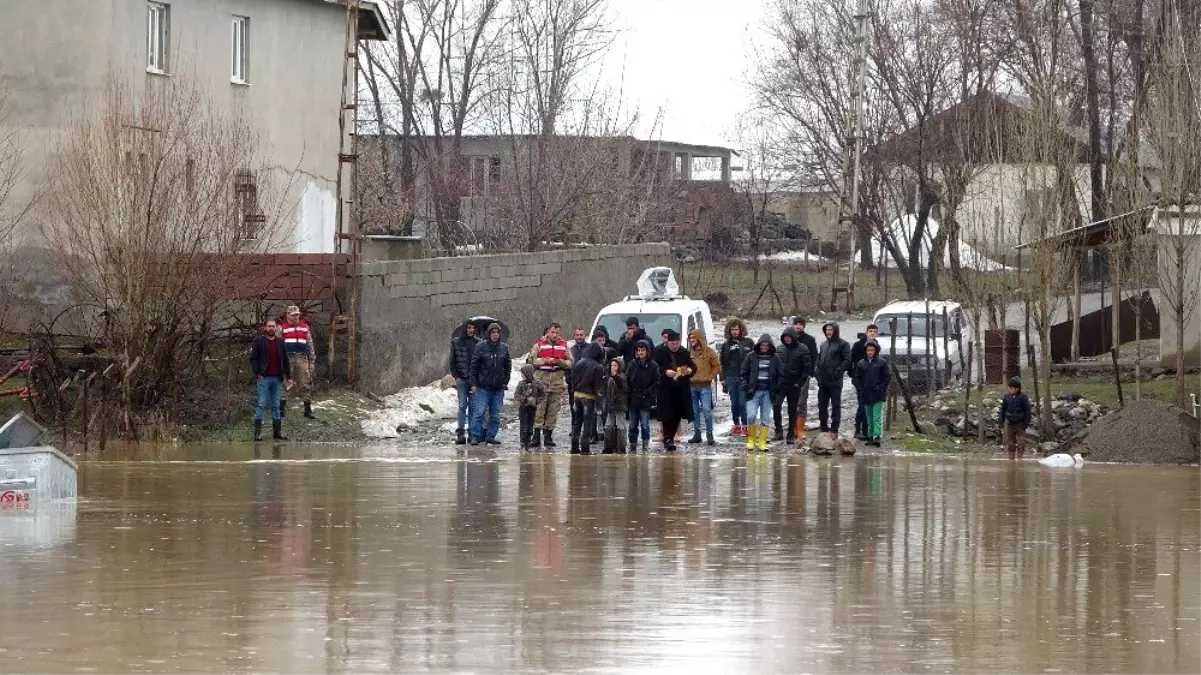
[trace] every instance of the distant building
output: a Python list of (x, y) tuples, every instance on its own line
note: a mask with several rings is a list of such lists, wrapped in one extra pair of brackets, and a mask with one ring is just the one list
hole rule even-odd
[[(798, 225), (808, 229), (813, 239), (823, 242), (837, 242), (839, 230), (838, 194), (824, 187), (813, 187), (771, 192), (767, 196), (765, 213), (778, 215), (788, 223)], [(753, 198), (756, 204), (761, 203), (762, 195), (757, 195)]]
[[(458, 172), (451, 171), (451, 137), (416, 136), (409, 140), (414, 158), (412, 198), (413, 234), (422, 235), (438, 217), (436, 197), (439, 187), (458, 197), (458, 221), (475, 233), (487, 231), (520, 219), (515, 213), (524, 207), (516, 193), (529, 188), (533, 180), (546, 182), (545, 198), (569, 200), (564, 191), (588, 192), (587, 199), (577, 194), (577, 207), (587, 202), (587, 213), (562, 214), (561, 220), (576, 220), (612, 209), (617, 215), (634, 203), (642, 204), (652, 191), (657, 198), (654, 207), (645, 217), (651, 226), (667, 233), (671, 239), (707, 239), (729, 199), (732, 150), (728, 148), (633, 138), (629, 136), (608, 137), (554, 136), (549, 138), (521, 135), (467, 135), (460, 138)], [(393, 176), (400, 176), (402, 138), (388, 135)], [(587, 190), (575, 185), (571, 181), (588, 181)], [(379, 137), (365, 138), (368, 145), (378, 142)]]
[[(1192, 204), (1182, 207), (1173, 206), (1157, 209), (1148, 227), (1158, 237), (1159, 301), (1161, 366), (1172, 368), (1176, 366), (1178, 333), (1176, 327), (1178, 316), (1173, 306), (1180, 307), (1185, 320), (1184, 340), (1184, 363), (1187, 368), (1201, 365), (1201, 205)], [(1178, 279), (1184, 279), (1183, 288), (1176, 287)], [(1184, 272), (1183, 277), (1177, 277), (1182, 263)]]
[[(265, 146), (265, 164), (280, 174), (294, 174), (298, 200), (291, 221), (282, 234), (292, 252), (322, 253), (335, 251), (336, 182), (339, 146), (338, 116), (345, 56), (346, 6), (341, 0), (0, 0), (0, 93), (4, 98), (0, 134), (17, 127), (24, 140), (23, 179), (10, 197), (18, 203), (46, 181), (45, 159), (56, 137), (89, 100), (114, 83), (128, 87), (135, 96), (160, 78), (195, 77), (213, 103), (244, 111)], [(385, 39), (389, 28), (374, 2), (362, 1), (358, 18), (359, 39)], [(17, 233), (21, 245), (37, 245), (32, 227)], [(246, 177), (248, 181), (272, 180), (262, 175)]]
[[(927, 162), (938, 193), (943, 196), (932, 215), (939, 220), (946, 215), (945, 192), (950, 180), (942, 174), (943, 167), (970, 166), (971, 174), (955, 216), (960, 228), (960, 239), (991, 259), (1008, 260), (1016, 243), (1046, 236), (1060, 227), (1060, 222), (1049, 226), (1033, 222), (1056, 209), (1047, 202), (1056, 198), (1057, 168), (1052, 164), (1033, 164), (1025, 160), (1030, 139), (1021, 138), (1033, 110), (1026, 97), (992, 93), (984, 93), (961, 102), (931, 117), (922, 127), (914, 127), (866, 150), (869, 154), (902, 170), (921, 161)], [(1070, 153), (1072, 196), (1079, 214), (1068, 221), (1083, 225), (1092, 222), (1087, 129), (1066, 114), (1059, 119), (1056, 138), (1040, 139), (1040, 144)], [(1138, 163), (1154, 188), (1158, 162), (1145, 145), (1139, 152)], [(911, 194), (906, 212), (912, 212), (917, 201), (916, 183), (909, 186)]]

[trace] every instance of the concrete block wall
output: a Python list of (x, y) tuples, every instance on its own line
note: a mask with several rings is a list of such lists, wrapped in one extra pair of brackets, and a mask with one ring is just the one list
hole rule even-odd
[(355, 274), (360, 291), (358, 312), (359, 388), (382, 396), (409, 386), (428, 384), (445, 374), (450, 334), (459, 323), (475, 315), (489, 315), (504, 321), (512, 332), (510, 346), (515, 356), (527, 353), (547, 323), (557, 320), (568, 334), (575, 325), (589, 327), (600, 308), (636, 292), (636, 279), (646, 267), (670, 265), (670, 246), (664, 243), (593, 247), (557, 251), (362, 263)]

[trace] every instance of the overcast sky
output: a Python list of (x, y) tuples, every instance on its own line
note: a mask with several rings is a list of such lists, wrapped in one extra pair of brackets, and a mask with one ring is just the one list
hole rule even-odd
[(663, 140), (689, 143), (734, 146), (733, 128), (739, 114), (750, 106), (751, 98), (744, 79), (754, 59), (752, 39), (761, 32), (764, 0), (610, 0), (620, 31), (605, 64), (605, 77), (614, 87), (621, 86), (628, 106), (637, 109), (643, 122), (638, 135), (645, 138), (650, 132), (648, 122), (660, 108), (663, 114), (661, 133)]

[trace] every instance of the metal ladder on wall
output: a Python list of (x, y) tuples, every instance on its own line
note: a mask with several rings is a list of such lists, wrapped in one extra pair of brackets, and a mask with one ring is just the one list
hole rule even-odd
[[(361, 0), (343, 0), (346, 7), (346, 13), (341, 90), (338, 121), (339, 141), (336, 187), (337, 196), (335, 252), (350, 254), (349, 270), (356, 269), (361, 253), (362, 234), (357, 203), (358, 175), (358, 118), (357, 109), (359, 60), (358, 21)], [(348, 380), (352, 383), (356, 380), (356, 320), (358, 305), (358, 289), (352, 278), (348, 286), (348, 311), (331, 317), (330, 349), (328, 356), (329, 371), (332, 378), (335, 360), (335, 336), (340, 327), (345, 327), (347, 332), (346, 347)], [(336, 275), (336, 265), (330, 272)], [(337, 288), (335, 280), (330, 288)]]

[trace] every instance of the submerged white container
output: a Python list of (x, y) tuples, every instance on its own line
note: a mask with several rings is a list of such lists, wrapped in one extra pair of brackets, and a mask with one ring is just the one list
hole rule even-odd
[(35, 547), (52, 546), (74, 539), (77, 496), (77, 465), (72, 459), (54, 447), (37, 445), (46, 430), (19, 413), (0, 428), (0, 540), (8, 544), (23, 544)]

